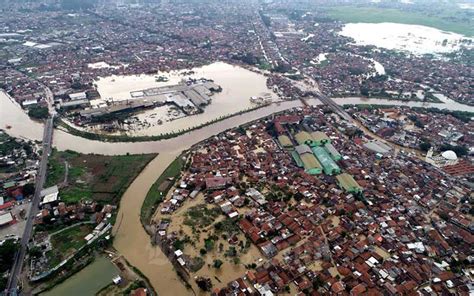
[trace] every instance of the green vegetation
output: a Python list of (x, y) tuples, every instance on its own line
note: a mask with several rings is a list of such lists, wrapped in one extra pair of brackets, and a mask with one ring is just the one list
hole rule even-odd
[(183, 158), (183, 155), (180, 155), (167, 167), (161, 176), (157, 179), (148, 192), (146, 197), (142, 205), (141, 212), (141, 220), (143, 224), (147, 224), (151, 218), (157, 207), (159, 203), (161, 203), (163, 199), (172, 186), (174, 182), (169, 181), (174, 180), (178, 177), (182, 170), (186, 162)]
[(215, 207), (209, 209), (206, 204), (202, 204), (190, 208), (186, 213), (186, 216), (184, 220), (184, 224), (193, 227), (202, 227), (200, 228), (206, 227), (212, 224), (216, 218), (220, 215), (221, 211), (219, 208)]
[(216, 259), (215, 261), (214, 259), (213, 266), (214, 268), (218, 269), (223, 265), (223, 261), (219, 260), (220, 259)]
[(55, 124), (60, 126), (66, 130), (70, 134), (92, 140), (108, 142), (135, 142), (154, 141), (158, 141), (166, 139), (170, 139), (213, 124), (227, 119), (236, 116), (244, 114), (248, 112), (254, 111), (263, 107), (267, 106), (267, 104), (263, 104), (253, 107), (249, 107), (248, 109), (242, 110), (236, 113), (225, 115), (219, 117), (197, 126), (191, 127), (174, 132), (168, 133), (152, 136), (138, 136), (116, 135), (110, 135), (98, 134), (90, 132), (79, 130), (61, 121), (60, 119), (55, 122)]
[(48, 108), (46, 107), (34, 106), (29, 109), (28, 114), (31, 118), (35, 119), (39, 119), (39, 120), (48, 118), (49, 114)]
[(227, 219), (215, 223), (214, 226), (216, 233), (219, 234), (223, 233), (230, 234), (235, 233), (240, 231), (237, 223), (233, 219), (227, 218)]
[[(15, 256), (14, 256), (18, 248), (18, 243), (14, 240), (7, 240), (1, 245), (0, 246), (0, 275), (8, 271), (12, 268), (13, 261)], [(0, 289), (3, 291), (5, 288), (7, 283), (8, 277), (0, 276)]]
[(189, 268), (192, 272), (196, 272), (198, 271), (204, 266), (205, 262), (201, 257), (196, 257), (192, 258), (190, 263)]
[(88, 234), (93, 230), (93, 226), (90, 224), (79, 225), (73, 226), (51, 236), (52, 250), (47, 252), (46, 254), (49, 260), (50, 267), (53, 267), (57, 265), (69, 256), (77, 252), (80, 248), (86, 244), (84, 237)]
[[(61, 200), (67, 203), (76, 203), (83, 199), (106, 203), (112, 203), (116, 204), (123, 193), (132, 181), (156, 155), (152, 154), (136, 155), (109, 156), (80, 154), (72, 151), (60, 151), (54, 150), (50, 158), (46, 186), (51, 186), (56, 184), (60, 184), (67, 180), (60, 191)], [(66, 178), (66, 162), (68, 165), (68, 170)]]
[(439, 149), (440, 151), (444, 151), (451, 150), (455, 152), (457, 156), (464, 156), (468, 154), (469, 150), (466, 146), (454, 146), (450, 144), (443, 144)]
[(390, 22), (406, 24), (421, 25), (432, 27), (442, 30), (463, 34), (467, 36), (474, 36), (474, 23), (470, 22), (452, 20), (453, 18), (449, 15), (429, 15), (417, 12), (402, 11), (395, 9), (390, 9), (370, 7), (341, 6), (328, 9), (328, 14), (331, 18), (339, 20), (347, 23), (352, 22), (377, 23), (386, 22)]

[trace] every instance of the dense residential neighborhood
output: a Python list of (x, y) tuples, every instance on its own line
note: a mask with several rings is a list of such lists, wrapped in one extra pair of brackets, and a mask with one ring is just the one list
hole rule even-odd
[(460, 0), (205, 0), (0, 0), (0, 231), (0, 295), (101, 295), (211, 295), (220, 296), (253, 295), (474, 295), (474, 221), (473, 217), (474, 157), (474, 4)]
[[(155, 240), (168, 254), (185, 278), (192, 280), (195, 276), (208, 277), (207, 283), (215, 295), (231, 295), (239, 291), (250, 294), (257, 290), (259, 294), (284, 292), (297, 293), (340, 293), (403, 294), (413, 290), (426, 291), (468, 291), (469, 281), (461, 280), (469, 270), (472, 259), (469, 254), (473, 228), (468, 200), (472, 190), (445, 172), (419, 159), (413, 153), (401, 152), (382, 155), (363, 146), (372, 139), (356, 132), (356, 127), (321, 109), (308, 107), (258, 121), (250, 125), (221, 134), (196, 147), (188, 157), (189, 165), (169, 192), (154, 218)], [(430, 274), (435, 275), (436, 281), (423, 288)], [(227, 284), (214, 278), (235, 278)], [(300, 157), (308, 153), (312, 158)]]

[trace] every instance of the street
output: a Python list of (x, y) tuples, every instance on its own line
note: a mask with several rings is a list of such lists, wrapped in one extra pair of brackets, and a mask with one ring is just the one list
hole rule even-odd
[(23, 263), (26, 253), (28, 243), (31, 237), (35, 217), (36, 217), (41, 199), (40, 193), (43, 188), (46, 178), (48, 159), (51, 150), (53, 130), (53, 122), (54, 116), (51, 116), (46, 120), (43, 137), (43, 150), (39, 169), (35, 185), (35, 192), (31, 203), (31, 207), (28, 215), (24, 232), (20, 242), (20, 247), (16, 254), (12, 269), (7, 284), (6, 295), (18, 295), (17, 290), (19, 275), (21, 274)]

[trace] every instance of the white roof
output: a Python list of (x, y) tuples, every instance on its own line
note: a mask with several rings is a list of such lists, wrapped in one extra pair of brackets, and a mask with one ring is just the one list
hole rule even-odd
[(43, 197), (43, 199), (41, 203), (41, 205), (53, 202), (58, 200), (59, 199), (58, 194), (58, 192), (54, 192), (52, 193), (47, 195)]
[(13, 221), (13, 218), (10, 212), (5, 213), (1, 214), (0, 215), (0, 225), (4, 225), (9, 223)]
[(442, 153), (442, 157), (448, 160), (456, 160), (457, 158), (457, 156), (455, 152), (451, 150), (447, 150)]
[(86, 97), (87, 97), (85, 92), (78, 92), (80, 93), (75, 93), (69, 94), (70, 99), (73, 100), (82, 99), (86, 99)]
[(43, 197), (50, 194), (54, 193), (58, 193), (59, 191), (57, 185), (56, 185), (49, 187), (42, 190), (41, 189), (40, 196)]

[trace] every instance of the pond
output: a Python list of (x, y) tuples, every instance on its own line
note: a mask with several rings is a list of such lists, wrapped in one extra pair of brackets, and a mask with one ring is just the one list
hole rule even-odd
[(47, 296), (82, 295), (80, 296), (94, 295), (101, 289), (111, 283), (113, 277), (119, 274), (118, 270), (106, 257), (97, 257), (95, 261), (68, 279), (51, 290), (41, 294), (41, 295)]

